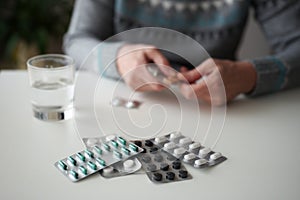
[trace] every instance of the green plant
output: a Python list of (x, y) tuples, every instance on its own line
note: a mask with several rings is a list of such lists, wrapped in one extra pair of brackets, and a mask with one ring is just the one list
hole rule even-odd
[(2, 0), (0, 3), (0, 41), (2, 54), (8, 59), (12, 56), (19, 41), (22, 41), (27, 43), (36, 45), (40, 53), (45, 53), (51, 37), (61, 37), (66, 30), (68, 24), (71, 11), (72, 10), (73, 0)]

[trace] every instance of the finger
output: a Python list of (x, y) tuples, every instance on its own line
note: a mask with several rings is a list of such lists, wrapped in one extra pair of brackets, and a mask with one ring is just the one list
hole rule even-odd
[(163, 91), (161, 90), (165, 89), (165, 87), (159, 84), (144, 84), (144, 85), (140, 87), (135, 89), (135, 90), (140, 92), (153, 91)]
[(146, 68), (146, 65), (145, 65), (137, 69), (139, 70), (135, 72), (135, 76), (139, 78), (138, 84), (135, 84), (135, 88), (140, 88), (137, 90), (142, 91), (160, 91), (164, 89), (165, 88), (157, 79), (152, 76)]
[(184, 73), (178, 74), (178, 78), (182, 80), (186, 80), (191, 83), (196, 81), (202, 77), (210, 74), (216, 67), (216, 65), (213, 59), (208, 59), (203, 62), (197, 67), (194, 69)]
[(157, 49), (155, 48), (151, 48), (146, 51), (146, 57), (150, 60), (154, 62), (163, 73), (167, 76), (172, 76), (176, 75), (176, 71), (172, 68), (171, 69), (170, 64), (166, 57)]
[(208, 88), (207, 90), (206, 84), (182, 84), (180, 88), (181, 92), (186, 99), (196, 99), (198, 98), (203, 99), (203, 97), (207, 94)]
[(188, 71), (188, 68), (184, 66), (181, 66), (180, 68), (180, 72), (183, 73)]

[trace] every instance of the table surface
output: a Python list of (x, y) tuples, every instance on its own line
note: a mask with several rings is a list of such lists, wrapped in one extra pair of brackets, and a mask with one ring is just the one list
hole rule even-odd
[[(218, 108), (213, 112), (209, 106), (205, 105), (195, 106), (192, 101), (187, 101), (171, 92), (138, 94), (134, 93), (121, 83), (103, 79), (91, 74), (83, 73), (78, 74), (75, 95), (75, 104), (76, 114), (72, 120), (61, 122), (44, 122), (33, 118), (30, 103), (30, 90), (26, 71), (1, 71), (0, 76), (1, 111), (0, 170), (0, 199), (79, 199), (88, 198), (92, 199), (104, 197), (114, 199), (129, 198), (158, 199), (165, 197), (169, 199), (183, 199), (187, 197), (207, 199), (300, 199), (300, 172), (299, 168), (300, 160), (300, 125), (299, 121), (300, 109), (300, 90), (296, 89), (253, 99), (242, 98), (224, 108)], [(149, 137), (155, 134), (163, 134), (174, 130), (181, 130), (184, 134), (192, 137), (202, 142), (206, 132), (209, 133), (204, 145), (212, 145), (220, 131), (222, 136), (214, 149), (229, 157), (227, 161), (210, 169), (203, 170), (195, 169), (186, 165), (187, 169), (194, 176), (192, 180), (160, 185), (151, 183), (145, 174), (141, 173), (133, 175), (110, 179), (106, 179), (96, 174), (76, 183), (72, 183), (61, 174), (53, 165), (56, 161), (78, 151), (84, 149), (80, 137), (101, 136), (105, 134), (116, 133), (123, 134), (126, 138)], [(120, 108), (112, 108), (109, 102), (112, 96), (130, 96), (143, 102), (139, 109), (131, 110)]]

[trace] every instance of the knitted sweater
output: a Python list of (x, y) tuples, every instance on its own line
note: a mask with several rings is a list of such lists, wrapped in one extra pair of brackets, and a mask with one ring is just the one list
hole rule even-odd
[[(106, 77), (116, 78), (120, 77), (113, 61), (120, 47), (124, 42), (152, 44), (163, 48), (172, 44), (172, 49), (185, 49), (180, 52), (188, 52), (195, 55), (192, 64), (197, 64), (197, 53), (191, 49), (191, 44), (187, 44), (183, 35), (181, 39), (167, 31), (159, 36), (160, 40), (155, 39), (157, 29), (148, 29), (135, 37), (115, 37), (107, 39), (118, 33), (135, 28), (146, 27), (162, 27), (178, 31), (192, 38), (202, 45), (212, 58), (227, 59), (235, 60), (235, 55), (245, 27), (250, 7), (254, 8), (257, 19), (272, 49), (272, 55), (250, 60), (257, 73), (257, 80), (255, 90), (250, 94), (254, 96), (300, 85), (300, 62), (298, 58), (300, 54), (300, 1), (296, 0), (77, 0), (74, 9), (69, 29), (64, 38), (64, 49), (66, 53), (73, 57), (79, 67), (95, 46), (99, 49), (101, 59), (97, 69), (99, 73), (103, 72)], [(172, 62), (181, 65), (188, 65), (185, 60), (166, 53), (167, 58)], [(198, 64), (203, 60), (199, 59)], [(97, 45), (102, 41), (102, 45)]]

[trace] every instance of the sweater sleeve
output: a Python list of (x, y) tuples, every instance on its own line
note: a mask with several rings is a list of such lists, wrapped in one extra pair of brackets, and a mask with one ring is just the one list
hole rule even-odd
[(254, 0), (253, 5), (255, 9), (257, 22), (259, 22), (273, 51), (273, 55), (255, 59), (251, 61), (257, 72), (257, 79), (256, 88), (248, 95), (253, 96), (260, 95), (266, 93), (275, 92), (279, 90), (295, 87), (300, 85), (300, 62), (299, 58), (300, 52), (300, 1), (296, 0)]
[[(113, 27), (114, 11), (114, 0), (76, 0), (69, 28), (64, 37), (63, 46), (64, 52), (74, 58), (76, 62), (76, 69), (87, 70), (99, 73), (112, 78), (120, 78), (114, 62), (119, 48), (124, 43), (116, 41), (105, 42), (105, 40), (112, 36), (114, 33)], [(86, 64), (90, 57), (97, 60), (87, 63), (93, 63), (92, 65)]]

